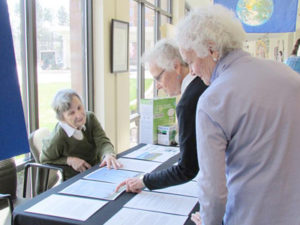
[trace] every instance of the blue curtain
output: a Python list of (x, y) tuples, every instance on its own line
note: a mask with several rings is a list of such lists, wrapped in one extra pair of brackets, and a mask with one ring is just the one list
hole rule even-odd
[(8, 11), (8, 8), (6, 0), (0, 0), (0, 160), (8, 158), (25, 153), (29, 152), (29, 147), (28, 140), (21, 99), (20, 91), (17, 74), (13, 43)]
[(244, 28), (247, 33), (275, 33), (290, 32), (294, 32), (296, 28), (297, 11), (298, 5), (298, 0), (214, 0), (214, 3), (223, 5), (235, 12), (236, 16), (239, 18), (242, 23)]

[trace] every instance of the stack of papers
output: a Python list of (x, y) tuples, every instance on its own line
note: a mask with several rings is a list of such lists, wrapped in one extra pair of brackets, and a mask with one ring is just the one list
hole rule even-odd
[(169, 213), (172, 214), (182, 215), (187, 216), (191, 211), (194, 207), (197, 202), (197, 198), (184, 196), (180, 196), (171, 194), (167, 194), (154, 192), (142, 191), (142, 192), (138, 194), (127, 203), (126, 202), (125, 207), (152, 211)]
[(107, 203), (107, 201), (98, 200), (76, 197), (69, 196), (63, 195), (58, 195), (54, 194), (49, 196), (31, 207), (25, 210), (25, 212), (29, 212), (34, 213), (59, 217), (83, 221), (87, 220), (87, 219)]
[(106, 167), (102, 167), (104, 168), (100, 168), (93, 172), (89, 174), (84, 177), (86, 179), (100, 181), (118, 184), (125, 180), (126, 179), (132, 177), (137, 177), (141, 175), (141, 174), (142, 173), (138, 172), (123, 170), (109, 169)]
[(126, 170), (138, 171), (140, 172), (149, 173), (151, 172), (158, 167), (158, 166), (162, 164), (158, 162), (149, 161), (134, 159), (123, 158), (119, 158), (118, 160), (121, 164), (122, 162), (123, 167), (119, 169)]
[(194, 197), (198, 197), (198, 189), (197, 182), (193, 181), (192, 181), (182, 184), (161, 189), (153, 190), (154, 192), (158, 192), (165, 193), (181, 195)]
[(115, 191), (116, 185), (111, 183), (107, 183), (89, 180), (80, 179), (72, 184), (61, 191), (59, 193), (66, 194), (80, 196), (94, 198), (104, 199), (109, 200), (113, 200), (119, 196), (125, 189), (121, 189), (116, 193)]
[(124, 156), (125, 157), (129, 158), (133, 158), (147, 160), (159, 162), (164, 162), (168, 160), (170, 158), (178, 154), (180, 151), (178, 147), (161, 146), (148, 144), (144, 146), (135, 151)]
[(122, 225), (180, 225), (184, 224), (187, 219), (187, 216), (174, 215), (156, 212), (152, 212), (148, 211), (132, 209), (128, 208), (122, 208), (119, 212), (115, 214), (112, 218), (105, 223), (105, 225), (117, 225), (115, 224)]

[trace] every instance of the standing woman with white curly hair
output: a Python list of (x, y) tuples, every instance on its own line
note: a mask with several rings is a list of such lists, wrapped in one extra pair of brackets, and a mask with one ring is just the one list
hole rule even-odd
[(300, 78), (298, 74), (290, 69), (285, 65), (274, 61), (255, 58), (242, 50), (242, 46), (245, 34), (241, 24), (235, 17), (234, 13), (220, 5), (211, 5), (191, 12), (177, 27), (177, 40), (184, 60), (189, 64), (193, 74), (199, 76), (209, 86), (203, 95), (199, 98), (196, 114), (196, 134), (199, 171), (199, 192), (200, 214), (193, 214), (192, 219), (196, 224), (213, 225), (248, 225), (265, 225), (300, 224), (300, 218), (298, 214), (300, 206), (300, 149), (300, 122), (299, 118), (300, 112)]

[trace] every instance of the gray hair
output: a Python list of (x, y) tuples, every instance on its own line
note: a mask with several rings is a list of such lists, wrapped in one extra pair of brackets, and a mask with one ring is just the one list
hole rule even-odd
[(144, 53), (142, 58), (142, 62), (144, 65), (149, 64), (154, 64), (159, 67), (168, 71), (174, 70), (175, 69), (174, 64), (177, 60), (181, 65), (186, 65), (182, 58), (177, 45), (176, 42), (170, 39), (163, 39), (159, 41), (155, 44), (155, 46), (151, 50)]
[(199, 8), (191, 12), (181, 21), (177, 27), (176, 35), (176, 39), (180, 47), (186, 50), (194, 50), (199, 57), (205, 57), (209, 54), (209, 50), (218, 51), (220, 55), (220, 58), (233, 50), (242, 48), (242, 45), (246, 35), (241, 23), (235, 16), (233, 12), (221, 5), (215, 4)]
[(61, 121), (64, 119), (62, 114), (70, 109), (72, 100), (74, 96), (77, 97), (82, 103), (82, 99), (81, 98), (74, 90), (70, 89), (61, 89), (63, 90), (59, 90), (54, 97), (52, 103), (52, 107), (56, 114), (56, 118)]

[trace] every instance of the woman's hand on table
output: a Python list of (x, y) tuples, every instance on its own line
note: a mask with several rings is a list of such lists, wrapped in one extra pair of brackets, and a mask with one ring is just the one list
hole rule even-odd
[(107, 166), (108, 169), (115, 168), (113, 169), (118, 169), (122, 167), (123, 165), (115, 158), (116, 157), (110, 154), (106, 154), (104, 158), (99, 167)]
[(67, 156), (67, 165), (71, 166), (74, 170), (79, 172), (83, 172), (88, 169), (91, 168), (91, 165), (84, 160), (77, 157), (73, 157), (69, 156), (68, 158)]

